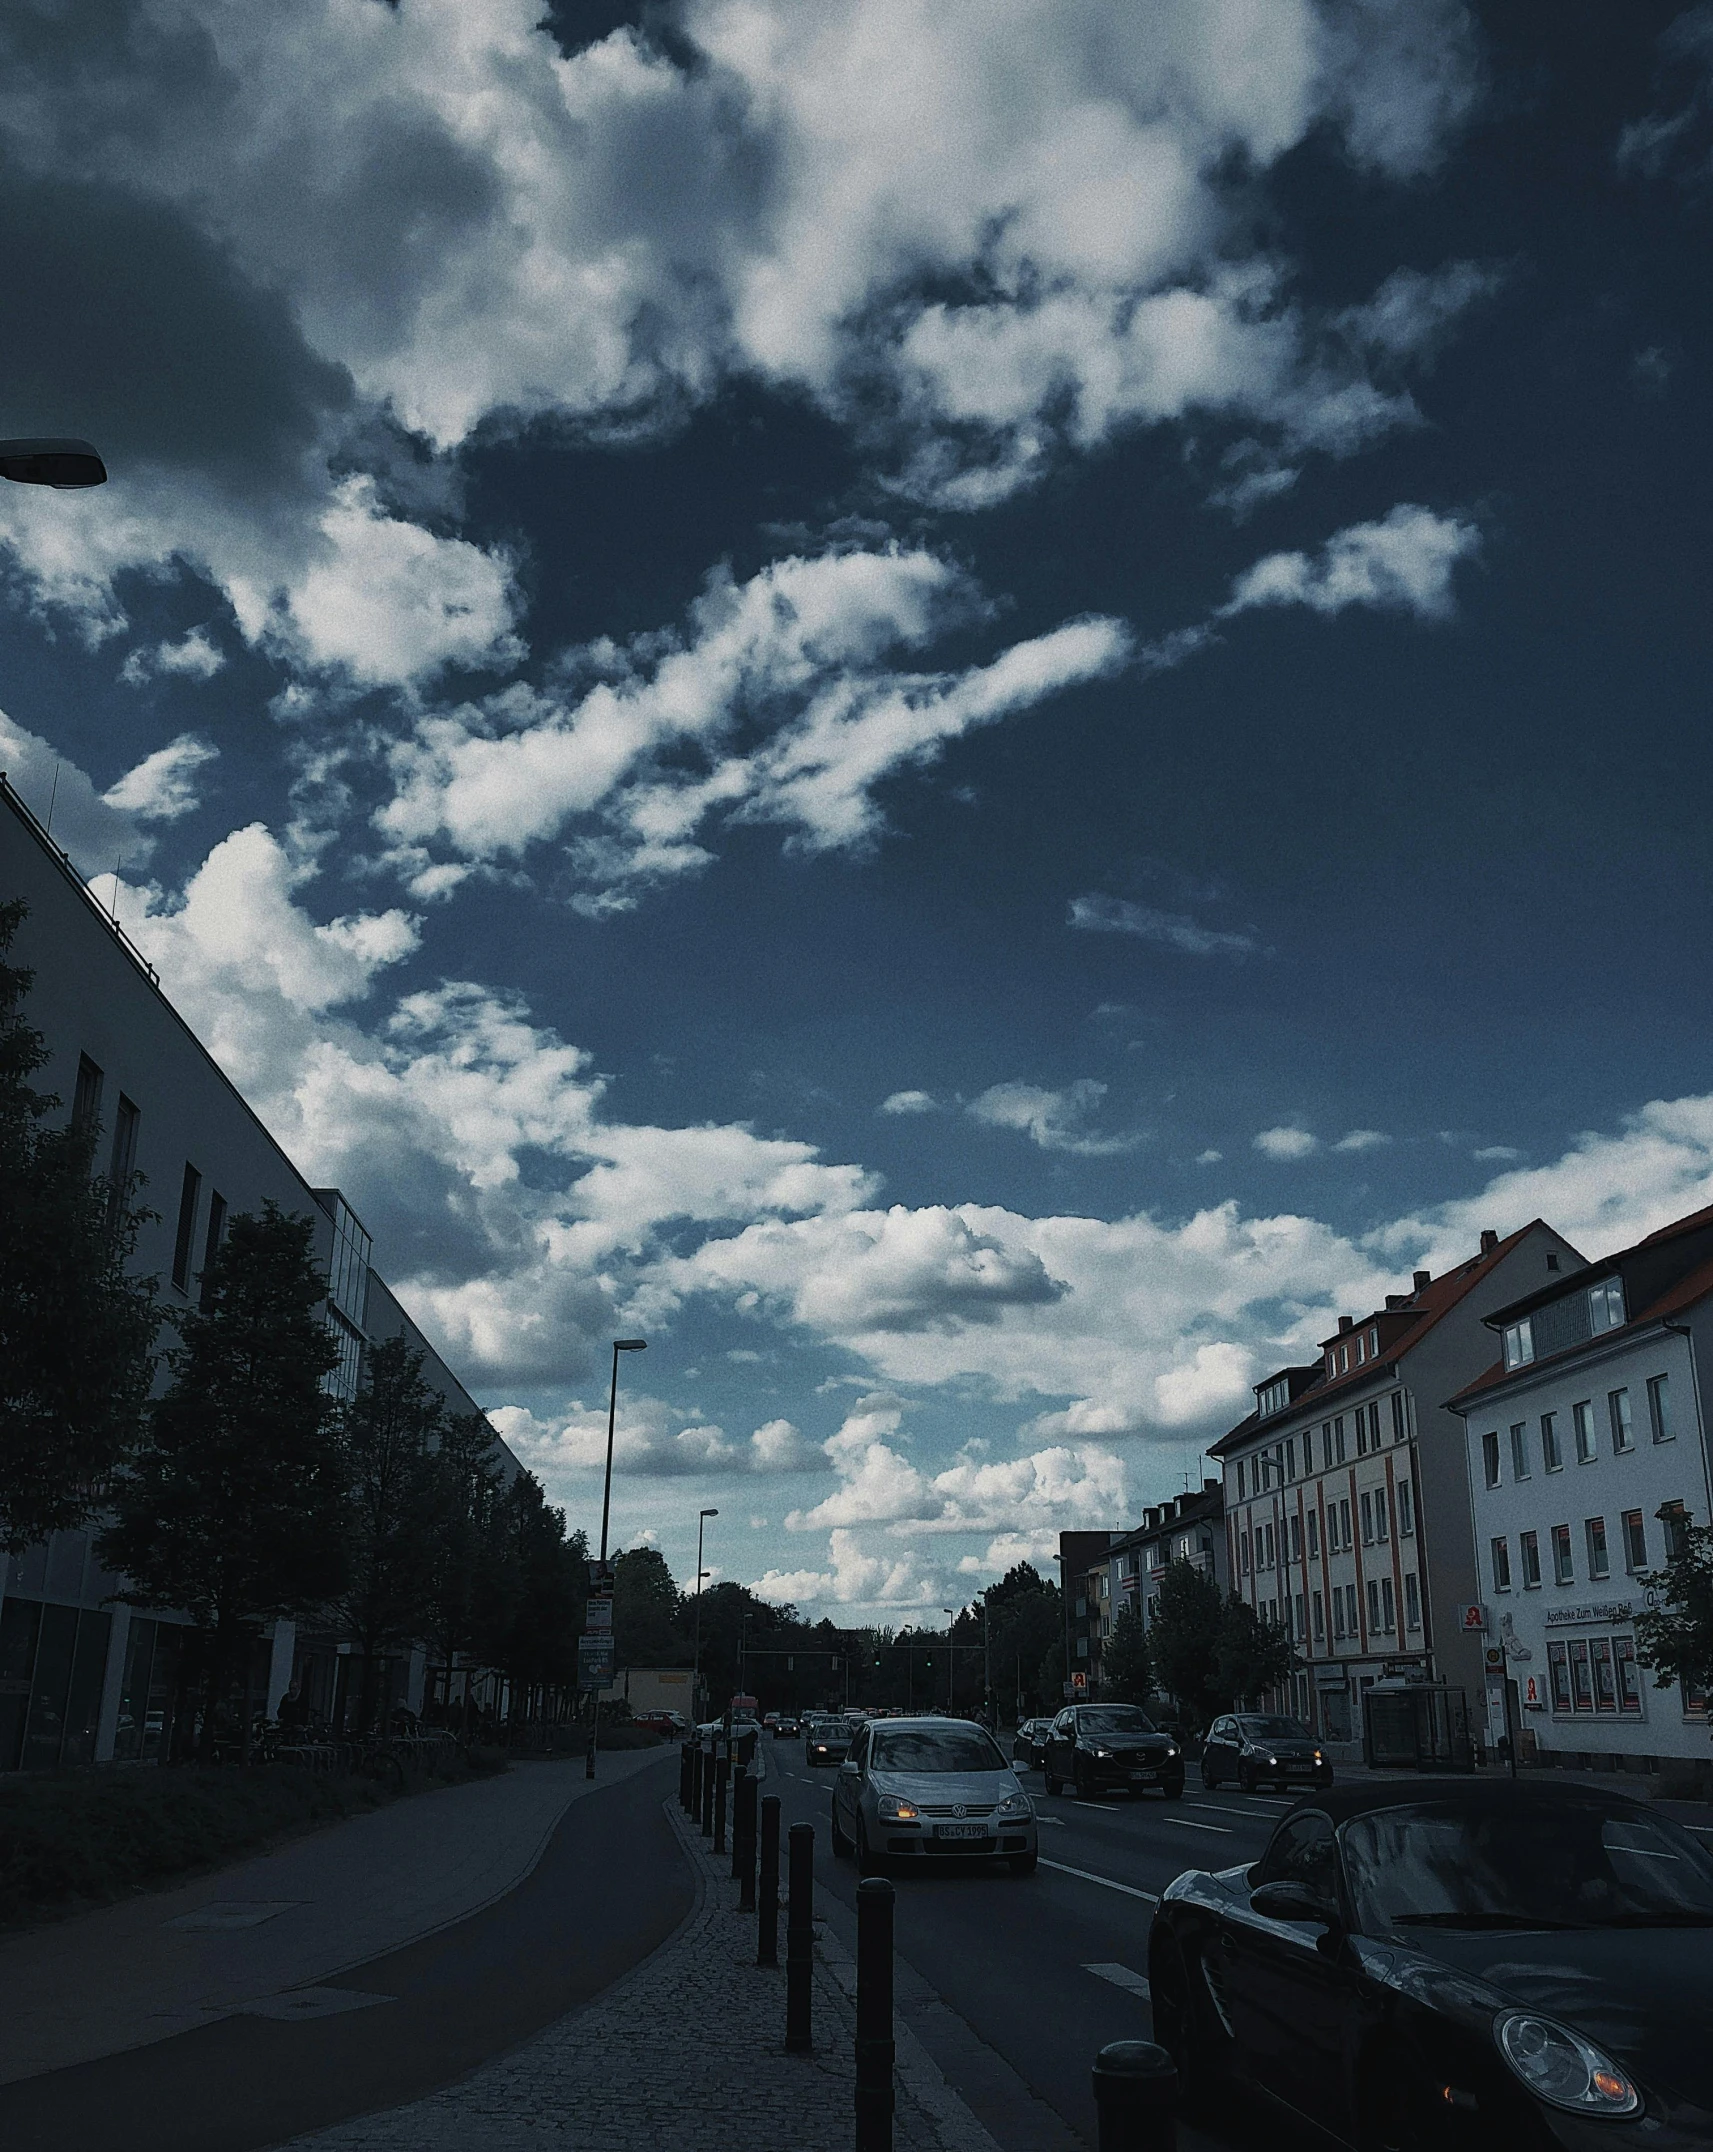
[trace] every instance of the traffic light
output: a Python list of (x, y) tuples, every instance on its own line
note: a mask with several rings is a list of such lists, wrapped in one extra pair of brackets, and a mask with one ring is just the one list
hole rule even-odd
[(882, 1656), (877, 1652), (875, 1656), (874, 1663), (876, 1670), (880, 1669), (882, 1662)]

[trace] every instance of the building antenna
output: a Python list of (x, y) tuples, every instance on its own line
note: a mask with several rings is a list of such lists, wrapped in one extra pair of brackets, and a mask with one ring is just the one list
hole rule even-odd
[(61, 765), (57, 758), (52, 782), (46, 824), (46, 833), (51, 837), (57, 792), (57, 788)]
[(117, 927), (117, 896), (122, 855), (116, 858), (112, 881), (112, 891), (110, 905), (110, 914), (113, 922)]

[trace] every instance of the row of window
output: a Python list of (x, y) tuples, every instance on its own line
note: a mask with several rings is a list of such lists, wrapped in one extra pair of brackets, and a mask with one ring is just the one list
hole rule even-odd
[(1377, 1326), (1342, 1337), (1326, 1350), (1326, 1371), (1329, 1379), (1351, 1370), (1379, 1357), (1379, 1333)]
[[(1600, 1281), (1585, 1290), (1590, 1335), (1597, 1336), (1622, 1326), (1626, 1320), (1623, 1282), (1615, 1276)], [(1502, 1329), (1503, 1363), (1508, 1370), (1531, 1364), (1536, 1357), (1532, 1318), (1525, 1317)]]
[[(1326, 1596), (1319, 1590), (1257, 1601), (1257, 1608), (1266, 1618), (1284, 1625), (1293, 1642), (1314, 1644), (1322, 1647), (1330, 1637), (1335, 1641), (1362, 1638), (1361, 1603), (1356, 1583), (1334, 1586)], [(1367, 1635), (1383, 1637), (1396, 1635), (1398, 1610), (1393, 1580), (1389, 1575), (1366, 1580)], [(1417, 1575), (1412, 1569), (1403, 1576), (1405, 1631), (1421, 1631), (1421, 1598)]]
[[(1387, 1544), (1391, 1537), (1394, 1510), (1398, 1538), (1413, 1537), (1415, 1529), (1412, 1481), (1399, 1480), (1390, 1500), (1384, 1486), (1362, 1492), (1355, 1512), (1349, 1497), (1326, 1502), (1325, 1548), (1328, 1555), (1352, 1550), (1355, 1518), (1360, 1518), (1363, 1545)], [(1262, 1522), (1240, 1532), (1237, 1542), (1240, 1574), (1275, 1569), (1281, 1548), (1273, 1523)], [(1306, 1555), (1311, 1560), (1321, 1555), (1321, 1532), (1319, 1512), (1311, 1509), (1306, 1519), (1295, 1513), (1286, 1520), (1283, 1551), (1287, 1560), (1300, 1563)]]
[[(1607, 1392), (1605, 1413), (1613, 1455), (1623, 1455), (1635, 1449), (1633, 1411), (1628, 1386)], [(1648, 1425), (1653, 1443), (1660, 1444), (1675, 1438), (1668, 1376), (1662, 1373), (1646, 1381)], [(1578, 1463), (1593, 1463), (1599, 1454), (1595, 1402), (1587, 1398), (1572, 1406), (1572, 1438)], [(1512, 1481), (1523, 1482), (1532, 1477), (1532, 1448), (1527, 1420), (1508, 1426), (1508, 1452)], [(1543, 1469), (1550, 1473), (1563, 1469), (1564, 1455), (1557, 1412), (1539, 1415), (1539, 1445)], [(1497, 1428), (1482, 1435), (1483, 1473), (1487, 1488), (1501, 1485), (1505, 1448)]]
[(1593, 1714), (1643, 1716), (1643, 1692), (1634, 1639), (1626, 1637), (1594, 1636), (1548, 1640), (1547, 1653), (1551, 1708), (1555, 1715)]
[[(1237, 1499), (1243, 1501), (1315, 1472), (1315, 1430), (1283, 1438), (1273, 1448), (1236, 1463)], [(1320, 1428), (1321, 1470), (1347, 1463), (1347, 1416), (1352, 1424), (1356, 1456), (1362, 1457), (1382, 1447), (1382, 1413), (1379, 1399), (1356, 1407), (1350, 1415), (1338, 1414), (1325, 1421)], [(1389, 1418), (1392, 1443), (1402, 1443), (1408, 1434), (1408, 1408), (1403, 1390), (1391, 1392)]]
[[(1620, 1517), (1620, 1534), (1627, 1573), (1637, 1575), (1651, 1567), (1646, 1525), (1642, 1510), (1627, 1510)], [(1609, 1578), (1611, 1554), (1605, 1517), (1595, 1515), (1584, 1520), (1583, 1535), (1587, 1581), (1600, 1582)], [(1553, 1581), (1557, 1586), (1576, 1583), (1573, 1532), (1568, 1522), (1551, 1526), (1549, 1536)], [(1518, 1569), (1523, 1589), (1538, 1589), (1543, 1582), (1539, 1533), (1529, 1529), (1518, 1534)], [(1673, 1558), (1683, 1550), (1689, 1518), (1681, 1502), (1667, 1504), (1661, 1511), (1666, 1560)], [(1494, 1592), (1508, 1592), (1514, 1587), (1509, 1537), (1501, 1534), (1490, 1541), (1490, 1568)]]
[[(136, 1169), (136, 1158), (141, 1110), (121, 1091), (117, 1104), (107, 1170), (111, 1191), (110, 1206), (114, 1211), (124, 1198)], [(72, 1125), (78, 1131), (93, 1137), (99, 1129), (105, 1077), (101, 1068), (88, 1055), (80, 1055), (73, 1100)]]

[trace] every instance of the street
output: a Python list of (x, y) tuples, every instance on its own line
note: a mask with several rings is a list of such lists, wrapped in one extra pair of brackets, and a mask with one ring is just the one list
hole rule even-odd
[[(1041, 1823), (1041, 1862), (1033, 1878), (1013, 1878), (994, 1862), (914, 1871), (901, 1862), (894, 1869), (899, 2008), (962, 2097), (1009, 2152), (1053, 2152), (1096, 2137), (1089, 2073), (1097, 2051), (1109, 2041), (1151, 2037), (1145, 1952), (1153, 1899), (1188, 1867), (1222, 1868), (1257, 1859), (1287, 1797), (1202, 1792), (1193, 1773), (1181, 1802), (1152, 1796), (1091, 1801), (1044, 1795), (1039, 1772), (1023, 1772)], [(856, 1868), (831, 1854), (829, 1828), (832, 1770), (806, 1766), (800, 1740), (770, 1742), (766, 1790), (782, 1797), (782, 1825), (806, 1820), (815, 1825), (817, 1906), (846, 1940), (854, 1931)], [(983, 2043), (976, 2050), (946, 2018), (949, 2010)]]

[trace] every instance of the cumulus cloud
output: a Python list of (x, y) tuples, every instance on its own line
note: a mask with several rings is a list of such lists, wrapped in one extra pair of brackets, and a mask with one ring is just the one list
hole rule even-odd
[(1116, 897), (1093, 893), (1071, 899), (1068, 923), (1078, 930), (1127, 934), (1190, 956), (1226, 955), (1240, 957), (1257, 953), (1260, 946), (1254, 933), (1210, 929), (1188, 917)]
[(148, 756), (101, 795), (106, 806), (142, 819), (175, 820), (195, 810), (200, 803), (195, 783), (196, 773), (219, 756), (216, 748), (190, 735), (183, 735)]
[(1335, 534), (1314, 558), (1299, 551), (1269, 555), (1243, 573), (1217, 617), (1226, 618), (1260, 606), (1303, 605), (1321, 614), (1335, 614), (1354, 604), (1408, 612), (1424, 620), (1443, 620), (1453, 609), (1453, 568), (1477, 550), (1481, 537), (1475, 525), (1411, 504), (1398, 504), (1377, 522), (1351, 526)]
[(908, 1089), (892, 1093), (882, 1102), (879, 1111), (883, 1114), (895, 1116), (915, 1116), (935, 1111), (938, 1103), (931, 1093), (917, 1089)]
[(129, 653), (119, 676), (125, 684), (139, 687), (154, 677), (165, 676), (204, 681), (215, 676), (226, 664), (226, 657), (203, 628), (194, 628), (177, 642), (163, 641), (149, 649), (138, 648)]
[(194, 776), (199, 768), (214, 758), (216, 750), (186, 735), (151, 754), (99, 795), (87, 773), (46, 741), (0, 713), (0, 768), (85, 878), (147, 863), (155, 843), (143, 823), (173, 820), (195, 808)]
[(1099, 1107), (1109, 1087), (1094, 1079), (1079, 1079), (1060, 1091), (1020, 1082), (993, 1085), (968, 1104), (969, 1115), (988, 1126), (1022, 1132), (1039, 1148), (1089, 1157), (1112, 1155), (1135, 1147), (1140, 1138), (1133, 1135), (1100, 1136), (1090, 1132), (1086, 1124)]
[(1292, 1162), (1311, 1156), (1320, 1148), (1319, 1141), (1313, 1134), (1295, 1125), (1284, 1124), (1261, 1131), (1253, 1138), (1253, 1148), (1267, 1158), (1280, 1162)]
[(1358, 1154), (1385, 1147), (1393, 1140), (1388, 1134), (1374, 1129), (1358, 1128), (1350, 1131), (1331, 1146), (1337, 1153)]

